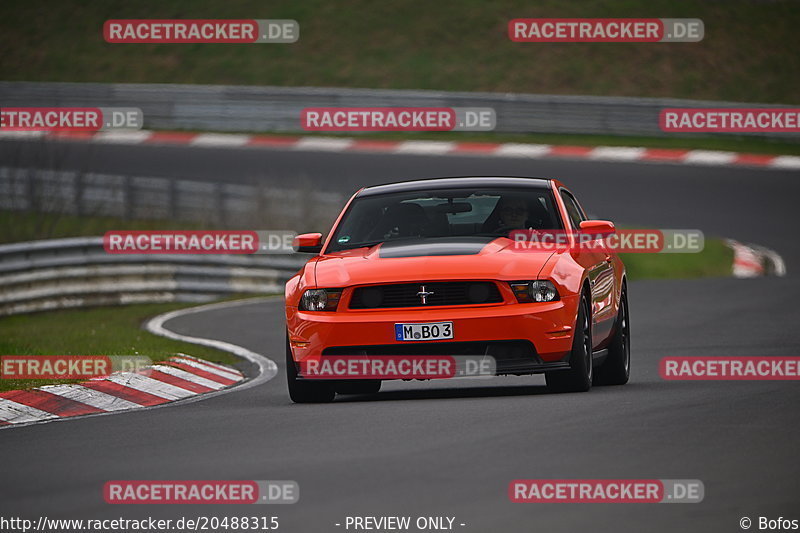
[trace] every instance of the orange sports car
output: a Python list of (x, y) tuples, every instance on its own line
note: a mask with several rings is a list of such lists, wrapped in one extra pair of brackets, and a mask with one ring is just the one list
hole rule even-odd
[[(630, 338), (625, 267), (615, 253), (604, 248), (577, 245), (583, 234), (597, 240), (615, 231), (612, 222), (588, 219), (574, 195), (558, 180), (516, 177), (460, 177), (410, 181), (362, 188), (350, 199), (325, 240), (318, 232), (295, 237), (296, 250), (316, 254), (286, 283), (285, 306), (287, 327), (286, 364), (289, 395), (294, 402), (328, 402), (338, 394), (375, 393), (380, 389), (381, 379), (315, 379), (304, 373), (304, 363), (339, 356), (367, 357), (476, 356), (493, 358), (495, 375), (545, 374), (548, 388), (557, 392), (586, 391), (593, 385), (623, 385), (629, 380)], [(565, 236), (566, 246), (528, 246), (536, 236), (549, 234)]]

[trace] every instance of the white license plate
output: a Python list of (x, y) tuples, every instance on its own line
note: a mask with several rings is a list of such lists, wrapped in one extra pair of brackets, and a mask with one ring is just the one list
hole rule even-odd
[(433, 340), (450, 339), (454, 338), (453, 333), (453, 322), (438, 322), (434, 323), (396, 323), (395, 327), (396, 341), (422, 341)]

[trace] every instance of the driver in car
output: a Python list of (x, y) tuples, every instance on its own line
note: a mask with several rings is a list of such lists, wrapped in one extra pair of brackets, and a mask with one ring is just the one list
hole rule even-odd
[(494, 212), (497, 214), (497, 225), (492, 229), (496, 232), (507, 232), (520, 229), (527, 229), (526, 226), (528, 218), (528, 207), (526, 202), (523, 198), (503, 196), (498, 202)]

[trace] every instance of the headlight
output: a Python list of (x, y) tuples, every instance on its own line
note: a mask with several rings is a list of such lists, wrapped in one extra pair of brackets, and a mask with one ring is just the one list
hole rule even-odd
[(527, 281), (515, 282), (509, 283), (519, 303), (542, 302), (549, 302), (559, 300), (559, 295), (557, 290), (553, 283), (547, 280), (536, 280), (532, 281)]
[(336, 311), (342, 291), (341, 289), (309, 289), (302, 296), (299, 308), (305, 311)]
[(544, 280), (537, 280), (530, 283), (528, 291), (532, 299), (537, 302), (546, 302), (558, 300), (559, 295), (555, 286), (550, 281)]

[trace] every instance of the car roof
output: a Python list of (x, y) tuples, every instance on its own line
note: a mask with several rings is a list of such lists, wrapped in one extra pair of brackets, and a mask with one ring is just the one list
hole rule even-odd
[(551, 180), (546, 178), (519, 177), (505, 176), (467, 176), (465, 177), (457, 177), (435, 178), (389, 183), (367, 187), (361, 190), (356, 196), (360, 197), (399, 192), (411, 192), (421, 190), (428, 190), (458, 188), (491, 187), (551, 188)]

